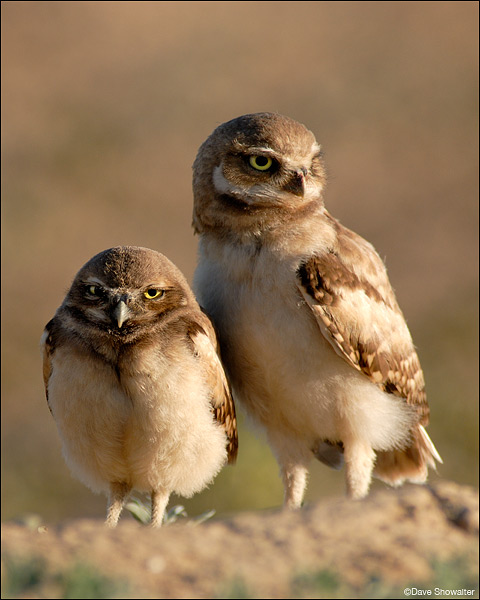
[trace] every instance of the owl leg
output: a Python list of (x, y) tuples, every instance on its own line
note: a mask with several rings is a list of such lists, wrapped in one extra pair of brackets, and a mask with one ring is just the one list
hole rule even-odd
[(151, 493), (151, 505), (152, 509), (151, 526), (154, 527), (161, 527), (163, 521), (165, 510), (169, 500), (170, 493), (168, 492), (157, 490), (153, 490)]
[(116, 526), (124, 505), (131, 491), (131, 486), (124, 482), (112, 482), (110, 485), (110, 490), (108, 500), (107, 517), (105, 523), (108, 527), (113, 528)]
[(375, 453), (370, 444), (364, 441), (355, 439), (344, 440), (344, 455), (346, 471), (347, 494), (349, 498), (358, 499), (365, 497), (368, 493), (371, 481), (373, 468), (375, 461)]
[(270, 444), (280, 466), (280, 471), (284, 487), (284, 508), (296, 509), (301, 507), (307, 484), (308, 470), (307, 466), (311, 456), (311, 452), (305, 451), (304, 444), (291, 437), (287, 437), (283, 432), (269, 432), (268, 437)]
[(297, 464), (285, 464), (281, 466), (281, 471), (284, 487), (284, 508), (296, 509), (301, 507), (307, 484), (308, 469), (303, 465)]

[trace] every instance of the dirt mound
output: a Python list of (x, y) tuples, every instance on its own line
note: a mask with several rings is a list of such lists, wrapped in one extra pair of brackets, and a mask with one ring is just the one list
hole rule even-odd
[(240, 514), (224, 520), (211, 520), (200, 525), (184, 520), (155, 531), (124, 517), (116, 530), (108, 531), (99, 521), (83, 520), (68, 522), (53, 528), (4, 523), (2, 527), (3, 549), (2, 569), (3, 597), (30, 598), (117, 597), (130, 598), (276, 598), (404, 597), (405, 587), (432, 591), (428, 594), (439, 597), (462, 593), (466, 597), (477, 597), (478, 493), (470, 488), (447, 482), (440, 482), (432, 486), (407, 486), (398, 490), (382, 490), (361, 501), (353, 502), (346, 499), (332, 499), (307, 506), (296, 512), (274, 511)]

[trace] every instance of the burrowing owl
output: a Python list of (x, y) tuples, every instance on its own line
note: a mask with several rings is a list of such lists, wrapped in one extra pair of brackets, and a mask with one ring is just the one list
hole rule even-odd
[(216, 339), (211, 323), (201, 310), (181, 272), (162, 254), (145, 248), (124, 246), (109, 249), (96, 255), (80, 269), (62, 304), (46, 327), (43, 338), (45, 386), (49, 405), (61, 436), (65, 460), (75, 475), (92, 490), (108, 493), (107, 526), (115, 526), (131, 489), (152, 493), (152, 525), (160, 526), (171, 492), (188, 497), (201, 490), (214, 478), (227, 460), (233, 462), (237, 449), (235, 409), (217, 352)]
[(324, 208), (325, 173), (320, 147), (313, 134), (297, 121), (274, 113), (247, 114), (219, 126), (201, 146), (194, 164), (194, 228), (199, 237), (199, 261), (193, 284), (200, 302), (215, 324), (234, 395), (263, 428), (280, 465), (285, 489), (285, 506), (298, 507), (303, 499), (309, 462), (313, 456), (335, 468), (345, 463), (348, 495), (354, 499), (367, 495), (372, 474), (394, 486), (406, 481), (424, 482), (429, 468), (441, 459), (425, 430), (429, 417), (422, 371), (408, 329), (389, 282), (385, 267), (372, 245), (334, 219)]

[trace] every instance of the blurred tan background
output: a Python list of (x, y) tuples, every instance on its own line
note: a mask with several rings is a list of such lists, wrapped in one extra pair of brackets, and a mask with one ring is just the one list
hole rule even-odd
[[(166, 254), (191, 279), (195, 267), (197, 242), (191, 230), (191, 166), (200, 144), (219, 123), (247, 112), (277, 111), (307, 124), (324, 147), (330, 180), (325, 202), (334, 216), (372, 242), (386, 262), (393, 285), (410, 326), (424, 368), (432, 413), (429, 431), (445, 461), (437, 476), (477, 486), (478, 429), (477, 332), (477, 216), (478, 196), (477, 81), (478, 2), (22, 2), (2, 1), (2, 304), (2, 518), (8, 519), (36, 512), (49, 522), (80, 516), (104, 516), (105, 500), (75, 481), (64, 464), (57, 433), (44, 398), (38, 342), (44, 326), (53, 315), (78, 269), (95, 253), (119, 243), (148, 246)], [(219, 513), (279, 506), (283, 498), (276, 464), (267, 446), (241, 422), (238, 466), (224, 470), (210, 489), (188, 501), (178, 499), (192, 516), (213, 507)], [(313, 462), (307, 502), (344, 493), (343, 475)]]

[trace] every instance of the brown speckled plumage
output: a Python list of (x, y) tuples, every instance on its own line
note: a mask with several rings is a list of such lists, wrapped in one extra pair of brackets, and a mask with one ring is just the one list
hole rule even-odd
[(429, 417), (423, 375), (408, 327), (398, 305), (383, 262), (371, 244), (338, 222), (325, 208), (323, 199), (326, 180), (322, 151), (311, 131), (293, 119), (272, 113), (244, 115), (219, 126), (200, 147), (193, 169), (194, 208), (192, 225), (199, 236), (199, 261), (193, 282), (197, 295), (216, 327), (235, 398), (263, 428), (280, 465), (285, 487), (285, 504), (294, 508), (301, 504), (306, 483), (307, 466), (312, 456), (337, 469), (344, 457), (348, 495), (357, 499), (367, 494), (372, 473), (395, 486), (406, 480), (425, 481), (428, 469), (441, 459), (425, 430)]
[(150, 493), (152, 502), (152, 525), (160, 527), (171, 492), (189, 497), (209, 484), (226, 462), (234, 463), (238, 445), (234, 404), (217, 350), (217, 339), (210, 321), (201, 309), (183, 275), (168, 259), (159, 253), (145, 248), (121, 246), (100, 253), (87, 262), (78, 273), (63, 303), (45, 329), (43, 337), (43, 373), (48, 404), (59, 430), (66, 462), (77, 477), (94, 490), (108, 494), (107, 526), (115, 527), (131, 489)]

